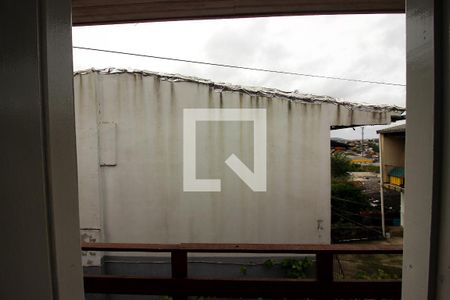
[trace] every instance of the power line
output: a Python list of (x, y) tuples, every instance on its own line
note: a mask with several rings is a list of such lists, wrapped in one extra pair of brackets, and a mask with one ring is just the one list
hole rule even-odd
[[(355, 221), (350, 218), (347, 217), (335, 211), (335, 214), (342, 218), (347, 220), (349, 222), (359, 226), (367, 230), (375, 232), (379, 234), (382, 232), (375, 229), (369, 227), (361, 223)], [(332, 210), (334, 210), (333, 207)]]
[(325, 79), (346, 81), (353, 82), (373, 84), (404, 87), (407, 85), (403, 84), (390, 82), (376, 81), (365, 80), (331, 76), (319, 75), (302, 73), (286, 71), (276, 70), (261, 68), (242, 66), (235, 65), (193, 60), (169, 57), (165, 57), (146, 54), (126, 52), (120, 51), (103, 49), (87, 47), (77, 46), (73, 46), (74, 49), (93, 51), (108, 53), (125, 55), (156, 59), (173, 61), (205, 65), (219, 67), (239, 69), (246, 70), (263, 72), (274, 73), (278, 74), (299, 76)]
[(351, 203), (363, 206), (365, 206), (368, 204), (366, 203), (356, 201), (348, 200), (343, 198), (332, 196), (331, 195), (331, 200), (335, 200), (345, 202)]

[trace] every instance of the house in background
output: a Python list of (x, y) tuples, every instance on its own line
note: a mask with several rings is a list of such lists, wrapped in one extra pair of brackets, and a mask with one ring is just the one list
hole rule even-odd
[(344, 152), (349, 149), (349, 147), (345, 141), (344, 139), (332, 138), (331, 137), (330, 144), (330, 151), (331, 153)]
[(377, 131), (380, 136), (379, 140), (380, 156), (381, 160), (380, 165), (380, 173), (381, 179), (380, 183), (381, 187), (381, 198), (383, 203), (385, 189), (393, 190), (400, 193), (400, 226), (403, 226), (404, 222), (405, 192), (404, 183), (405, 185), (405, 142), (406, 124), (396, 126)]

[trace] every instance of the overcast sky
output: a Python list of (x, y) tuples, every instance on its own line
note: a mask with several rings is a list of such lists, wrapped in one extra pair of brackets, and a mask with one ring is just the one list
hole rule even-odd
[[(389, 15), (354, 15), (286, 17), (166, 22), (100, 26), (73, 27), (73, 45), (162, 56), (296, 72), (386, 82), (405, 83), (406, 68), (405, 39), (405, 16), (393, 14)], [(405, 105), (406, 87), (379, 85), (257, 72), (206, 66), (113, 54), (100, 53), (74, 49), (74, 70), (109, 67), (137, 69), (189, 75), (232, 84), (270, 87), (288, 91), (295, 90), (304, 93), (330, 96), (361, 103)], [(331, 135), (347, 138), (359, 138), (361, 129), (333, 131)], [(366, 127), (365, 136), (371, 138), (376, 136), (375, 130), (381, 127)]]

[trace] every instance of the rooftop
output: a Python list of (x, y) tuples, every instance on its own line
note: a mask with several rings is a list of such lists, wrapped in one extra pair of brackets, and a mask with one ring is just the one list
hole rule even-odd
[(154, 76), (164, 81), (179, 82), (191, 82), (201, 84), (208, 85), (218, 92), (227, 91), (232, 91), (244, 93), (253, 96), (276, 98), (283, 99), (294, 102), (315, 103), (326, 103), (345, 106), (354, 109), (377, 112), (392, 112), (398, 117), (407, 110), (401, 107), (389, 105), (378, 105), (358, 103), (348, 101), (328, 96), (323, 96), (308, 94), (303, 94), (296, 90), (294, 91), (284, 91), (272, 88), (244, 86), (219, 82), (214, 82), (210, 80), (195, 77), (176, 74), (169, 74), (150, 71), (112, 68), (106, 68), (104, 69), (92, 69), (82, 70), (74, 72), (74, 76), (92, 73), (107, 74), (111, 75), (116, 74), (121, 74), (125, 73), (146, 76)]
[(399, 125), (387, 128), (380, 130), (379, 130), (376, 132), (380, 134), (393, 133), (405, 133), (406, 131), (406, 124), (402, 124), (400, 125)]

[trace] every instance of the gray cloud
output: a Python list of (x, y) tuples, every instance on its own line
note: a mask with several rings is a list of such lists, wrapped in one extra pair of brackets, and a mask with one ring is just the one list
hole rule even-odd
[[(347, 15), (338, 16), (279, 17), (247, 19), (191, 21), (85, 27), (74, 28), (73, 33), (74, 44), (78, 45), (207, 61), (332, 76), (404, 83), (406, 70), (405, 53), (405, 15)], [(100, 54), (74, 50), (74, 69), (94, 67), (124, 67), (182, 74), (207, 78), (212, 80), (244, 85), (262, 86), (330, 96), (368, 103), (405, 105), (405, 88), (373, 85), (350, 82), (263, 73), (229, 69), (116, 55)]]

